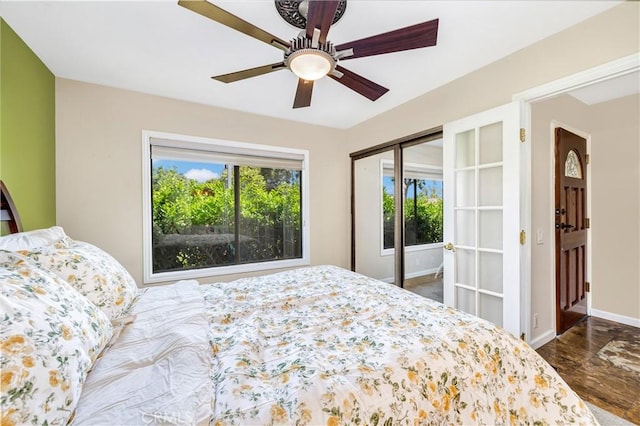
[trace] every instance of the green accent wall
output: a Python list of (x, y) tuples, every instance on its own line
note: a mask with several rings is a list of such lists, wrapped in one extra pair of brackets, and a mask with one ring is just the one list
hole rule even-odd
[(55, 180), (55, 76), (4, 20), (0, 18), (0, 177), (8, 187), (22, 221), (24, 231), (56, 225)]

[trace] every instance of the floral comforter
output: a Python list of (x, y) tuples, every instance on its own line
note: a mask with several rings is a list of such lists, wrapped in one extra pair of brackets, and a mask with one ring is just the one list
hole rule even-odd
[(588, 409), (547, 363), (523, 342), (484, 321), (390, 285), (335, 267), (321, 266), (223, 283), (202, 285), (190, 280), (167, 286), (148, 288), (134, 303), (127, 323), (88, 374), (72, 424), (137, 425), (344, 425), (597, 424)]
[(209, 337), (213, 355), (212, 377), (215, 395), (211, 424), (218, 425), (322, 425), (535, 424), (598, 424), (587, 407), (546, 362), (525, 343), (487, 322), (390, 285), (336, 267), (322, 266), (204, 286), (205, 304), (210, 323)]

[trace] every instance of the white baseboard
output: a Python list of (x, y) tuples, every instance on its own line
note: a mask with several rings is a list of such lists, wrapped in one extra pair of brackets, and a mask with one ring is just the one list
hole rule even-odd
[(595, 317), (601, 318), (620, 323), (636, 327), (640, 327), (640, 318), (629, 317), (617, 314), (599, 310), (595, 309), (591, 309), (591, 315)]
[[(596, 317), (636, 327), (640, 327), (640, 318), (634, 318), (599, 310), (592, 309), (589, 315)], [(529, 342), (529, 344), (532, 348), (537, 349), (552, 340), (556, 337), (556, 331), (552, 329), (545, 332)]]
[[(434, 274), (438, 271), (438, 267), (434, 268), (433, 268), (414, 272), (405, 274), (405, 279), (409, 279), (421, 276), (427, 275)], [(394, 277), (389, 277), (387, 278), (383, 278), (378, 280), (383, 281), (389, 283), (393, 283), (394, 281)]]
[(547, 343), (554, 339), (556, 337), (556, 333), (553, 329), (545, 332), (541, 335), (530, 341), (529, 344), (533, 349), (537, 349)]
[(415, 272), (411, 273), (406, 273), (405, 275), (405, 279), (409, 279), (421, 276), (427, 275), (434, 274), (438, 271), (438, 267), (434, 268), (432, 268)]

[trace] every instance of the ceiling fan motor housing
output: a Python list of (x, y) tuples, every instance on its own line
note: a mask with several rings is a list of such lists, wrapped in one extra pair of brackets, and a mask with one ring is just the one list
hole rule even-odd
[[(275, 7), (282, 18), (289, 24), (295, 27), (302, 29), (306, 29), (309, 0), (275, 0)], [(337, 7), (332, 23), (332, 25), (337, 23), (343, 16), (346, 10), (347, 0), (340, 0)]]
[(331, 73), (334, 71), (338, 61), (337, 53), (334, 44), (328, 41), (325, 43), (318, 43), (311, 39), (308, 39), (304, 33), (301, 33), (298, 37), (291, 40), (291, 45), (284, 55), (284, 63), (293, 71), (291, 65), (296, 58), (303, 55), (317, 55), (323, 57), (329, 64), (330, 68), (326, 73)]

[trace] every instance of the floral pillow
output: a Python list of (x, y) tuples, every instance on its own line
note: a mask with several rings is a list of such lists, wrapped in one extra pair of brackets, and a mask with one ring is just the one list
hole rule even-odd
[(78, 401), (88, 370), (111, 337), (113, 327), (105, 314), (59, 277), (35, 267), (24, 257), (7, 251), (0, 251), (0, 352), (0, 389), (1, 421), (2, 425), (32, 424), (37, 425), (65, 425)]
[(134, 280), (125, 268), (110, 255), (97, 247), (85, 242), (76, 241), (66, 236), (51, 245), (28, 250), (18, 250), (17, 253), (24, 255), (37, 266), (50, 271), (62, 278), (97, 306), (111, 319), (115, 319), (125, 315), (131, 303), (137, 295), (138, 290)]

